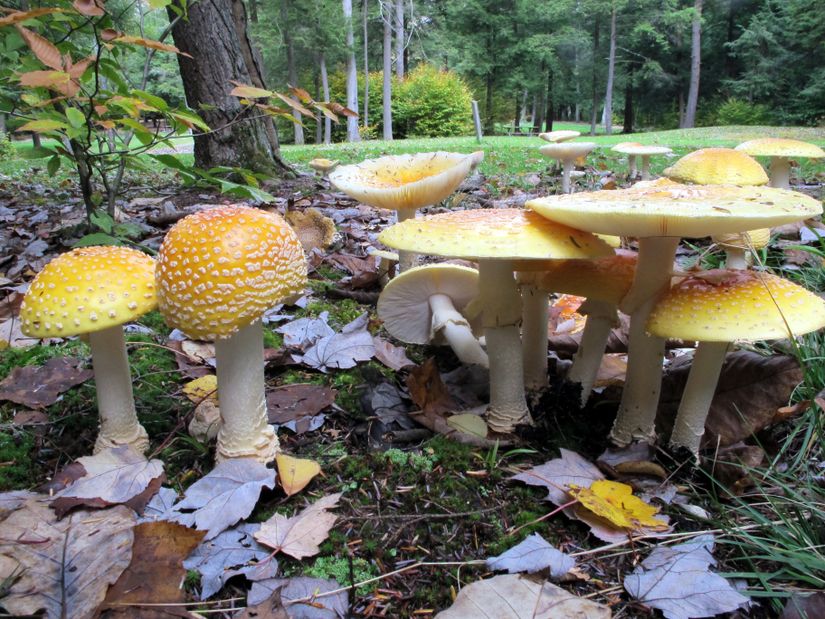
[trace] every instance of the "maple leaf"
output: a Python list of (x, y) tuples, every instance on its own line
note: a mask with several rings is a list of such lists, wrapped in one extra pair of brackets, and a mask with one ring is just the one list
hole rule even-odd
[(367, 361), (375, 355), (375, 347), (371, 335), (367, 329), (368, 315), (366, 312), (342, 328), (340, 333), (318, 339), (302, 356), (295, 356), (296, 361), (325, 372), (329, 369), (346, 369), (354, 367), (358, 361)]
[(574, 485), (570, 485), (569, 494), (578, 500), (580, 504), (598, 516), (621, 528), (637, 531), (643, 529), (658, 531), (669, 529), (668, 523), (654, 516), (660, 510), (648, 504), (637, 497), (633, 496), (631, 487), (622, 483), (604, 480), (597, 480), (592, 483), (589, 488), (584, 488)]
[(336, 493), (320, 499), (293, 517), (289, 518), (280, 514), (276, 514), (262, 524), (260, 530), (254, 534), (256, 540), (278, 552), (282, 552), (298, 559), (317, 554), (320, 550), (318, 545), (327, 538), (337, 516), (326, 511), (336, 506), (342, 493)]
[(253, 583), (247, 601), (249, 605), (261, 604), (269, 599), (277, 602), (277, 606), (288, 610), (288, 617), (307, 619), (343, 619), (348, 616), (349, 604), (346, 590), (331, 595), (315, 598), (318, 594), (340, 589), (340, 585), (334, 580), (299, 576), (286, 579), (272, 579)]
[(534, 573), (550, 567), (550, 578), (558, 579), (571, 570), (575, 565), (575, 559), (553, 547), (538, 534), (534, 533), (517, 545), (498, 556), (487, 559), (487, 567), (492, 570), (506, 570), (511, 574), (522, 572)]

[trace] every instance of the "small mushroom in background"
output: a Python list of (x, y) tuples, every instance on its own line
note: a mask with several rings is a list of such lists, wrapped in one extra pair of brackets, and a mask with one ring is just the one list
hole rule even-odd
[(573, 169), (575, 161), (579, 158), (588, 155), (592, 150), (596, 148), (596, 144), (591, 142), (566, 142), (544, 145), (539, 148), (540, 153), (547, 157), (561, 162), (562, 166), (562, 193), (571, 193), (570, 174)]
[(637, 170), (637, 155), (633, 154), (629, 154), (625, 150), (626, 147), (639, 147), (644, 146), (638, 142), (620, 142), (612, 147), (611, 151), (623, 154), (628, 154), (628, 180), (635, 178)]
[(142, 252), (124, 247), (102, 246), (79, 248), (63, 254), (49, 262), (33, 280), (23, 300), (20, 311), (21, 327), (24, 334), (34, 337), (65, 337), (87, 334), (91, 350), (101, 425), (94, 449), (94, 454), (111, 447), (128, 445), (140, 452), (147, 451), (149, 444), (147, 433), (137, 420), (131, 378), (122, 325), (139, 317), (157, 306), (154, 277), (155, 260)]
[(329, 174), (332, 171), (340, 164), (340, 160), (331, 160), (323, 158), (316, 158), (309, 161), (308, 165), (321, 174), (321, 178), (326, 178)]
[(378, 261), (377, 270), (380, 284), (382, 288), (386, 286), (389, 281), (396, 276), (396, 269), (399, 261), (399, 257), (398, 253), (379, 249), (372, 247), (368, 247), (366, 253), (370, 256), (376, 257)]
[(558, 143), (567, 141), (579, 137), (581, 132), (574, 130), (558, 130), (555, 131), (540, 133), (538, 137), (550, 143)]
[(159, 308), (170, 326), (177, 328), (191, 338), (215, 342), (218, 400), (221, 418), (216, 455), (217, 461), (241, 457), (252, 457), (263, 462), (272, 461), (280, 448), (273, 426), (268, 425), (265, 396), (263, 332), (260, 318), (266, 310), (303, 292), (306, 282), (307, 264), (297, 235), (279, 215), (244, 206), (228, 205), (200, 211), (183, 219), (170, 229), (159, 250), (156, 273)]
[(761, 228), (744, 232), (713, 235), (712, 240), (726, 252), (725, 268), (741, 270), (749, 268), (750, 264), (750, 259), (754, 252), (767, 246), (770, 242), (771, 228)]
[[(480, 151), (469, 154), (444, 152), (440, 151), (407, 155), (391, 155), (364, 161), (358, 164), (338, 167), (329, 177), (332, 185), (339, 190), (367, 205), (397, 211), (399, 223), (415, 217), (417, 209), (436, 204), (447, 198), (483, 160), (484, 152)], [(417, 254), (401, 250), (399, 254), (399, 273), (417, 264)]]
[(309, 253), (314, 249), (327, 249), (335, 240), (336, 229), (334, 221), (330, 218), (324, 215), (317, 208), (309, 208), (303, 211), (297, 210), (288, 210), (283, 216), (295, 232), (305, 252)]
[(657, 302), (648, 320), (648, 330), (657, 337), (672, 337), (699, 342), (680, 404), (670, 442), (672, 448), (689, 450), (697, 459), (705, 424), (729, 344), (736, 340), (759, 340), (789, 338), (825, 327), (825, 300), (800, 286), (766, 272), (731, 270), (713, 270), (693, 274), (676, 285)]
[(770, 157), (770, 186), (778, 188), (790, 188), (790, 173), (791, 159), (802, 158), (825, 158), (825, 151), (816, 145), (797, 140), (781, 138), (762, 138), (748, 141), (738, 145), (735, 150), (740, 151), (752, 156), (763, 156)]
[(462, 312), (478, 294), (478, 270), (451, 264), (434, 264), (410, 269), (391, 280), (379, 296), (377, 307), (378, 315), (388, 333), (402, 342), (416, 344), (447, 343), (463, 363), (489, 367), (488, 356), (474, 335), (472, 326)]
[(644, 181), (650, 180), (650, 157), (657, 155), (664, 155), (672, 152), (671, 148), (663, 146), (629, 144), (623, 145), (620, 151), (615, 147), (613, 149), (628, 155), (633, 158), (637, 157), (641, 157), (642, 162), (641, 171), (641, 180)]

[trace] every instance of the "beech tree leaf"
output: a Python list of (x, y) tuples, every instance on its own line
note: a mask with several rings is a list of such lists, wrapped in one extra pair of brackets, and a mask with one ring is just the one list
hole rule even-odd
[(321, 312), (318, 317), (314, 318), (309, 317), (302, 318), (286, 323), (275, 330), (284, 336), (284, 346), (297, 349), (303, 351), (321, 338), (334, 335), (334, 331), (328, 324), (328, 312)]
[(481, 438), (486, 438), (488, 433), (488, 427), (483, 418), (479, 415), (475, 415), (471, 413), (466, 413), (451, 416), (446, 419), (447, 425), (460, 432)]
[(62, 57), (60, 52), (54, 44), (38, 34), (22, 26), (18, 25), (16, 27), (19, 33), (27, 45), (42, 64), (56, 71), (62, 71), (64, 67)]
[(511, 478), (532, 485), (546, 487), (549, 492), (546, 499), (558, 506), (562, 505), (570, 501), (568, 489), (571, 485), (587, 488), (595, 481), (605, 478), (596, 466), (575, 452), (560, 448), (561, 457), (550, 461), (518, 474)]
[(309, 484), (313, 478), (321, 472), (320, 464), (312, 460), (297, 458), (281, 453), (276, 456), (276, 461), (280, 485), (286, 494), (290, 496), (299, 492)]
[(255, 541), (253, 536), (260, 528), (260, 524), (244, 523), (223, 532), (214, 538), (204, 542), (195, 549), (183, 563), (185, 569), (198, 571), (201, 575), (201, 589), (198, 599), (205, 600), (217, 593), (230, 578), (237, 575), (243, 575), (248, 579), (254, 581), (275, 578), (279, 564), (273, 557), (269, 557), (270, 551)]
[(607, 606), (585, 599), (574, 596), (563, 589), (547, 582), (537, 581), (525, 576), (510, 574), (496, 576), (492, 578), (475, 582), (461, 589), (453, 605), (448, 609), (437, 614), (435, 619), (569, 619), (573, 617), (577, 619), (608, 619), (613, 615)]
[(276, 472), (250, 457), (222, 461), (214, 469), (187, 489), (184, 498), (171, 508), (177, 521), (188, 526), (194, 525), (198, 530), (207, 530), (206, 540), (213, 539), (223, 531), (251, 514), (263, 488), (274, 489), (276, 481)]
[(551, 578), (558, 579), (571, 570), (575, 565), (575, 559), (551, 546), (540, 534), (534, 533), (515, 546), (496, 557), (487, 558), (487, 567), (492, 570), (505, 570), (512, 574), (523, 572), (533, 573), (549, 568)]
[(7, 377), (0, 382), (0, 400), (8, 400), (30, 408), (43, 408), (55, 403), (61, 394), (71, 388), (86, 381), (93, 376), (93, 371), (81, 367), (82, 363), (80, 359), (68, 357), (54, 357), (46, 362), (43, 366), (27, 366), (15, 368)]
[(204, 400), (209, 399), (217, 404), (217, 377), (213, 374), (208, 374), (195, 379), (185, 384), (182, 389), (183, 392), (189, 400), (196, 404), (198, 404)]
[(319, 552), (319, 544), (326, 539), (337, 517), (325, 510), (334, 508), (341, 496), (340, 492), (320, 499), (293, 517), (289, 518), (280, 514), (276, 514), (262, 524), (260, 530), (254, 534), (256, 540), (278, 552), (282, 552), (298, 559), (308, 556), (313, 556)]
[(0, 581), (7, 583), (8, 591), (1, 604), (11, 614), (28, 615), (43, 611), (49, 619), (75, 618), (86, 619), (93, 617), (109, 586), (116, 581), (129, 564), (132, 556), (134, 513), (122, 505), (94, 512), (78, 510), (62, 520), (50, 509), (47, 498), (42, 495), (29, 498), (0, 523)]
[(730, 582), (708, 569), (716, 563), (712, 555), (714, 540), (712, 535), (704, 534), (688, 542), (670, 547), (662, 546), (657, 548), (630, 574), (624, 578), (624, 587), (631, 596), (649, 606), (661, 610), (667, 619), (689, 619), (712, 616), (733, 611), (747, 604), (749, 600), (734, 589)]
[(341, 591), (335, 594), (321, 597), (314, 597), (318, 594), (342, 588), (335, 580), (306, 577), (301, 576), (287, 579), (272, 579), (253, 583), (247, 601), (249, 605), (259, 604), (276, 596), (280, 599), (280, 603), (287, 611), (290, 619), (343, 619), (348, 616), (348, 597), (346, 591)]

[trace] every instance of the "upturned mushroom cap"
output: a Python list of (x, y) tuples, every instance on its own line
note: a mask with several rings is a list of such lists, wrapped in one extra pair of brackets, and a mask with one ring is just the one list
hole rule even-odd
[(338, 167), (328, 177), (332, 185), (349, 196), (370, 206), (396, 210), (411, 210), (436, 204), (450, 195), (461, 183), (483, 160), (483, 150), (470, 154), (439, 152), (419, 153), (411, 155), (392, 155), (364, 161), (358, 164)]
[(640, 142), (621, 142), (611, 147), (611, 151), (625, 154), (627, 152), (624, 148), (643, 146)]
[(34, 337), (65, 337), (99, 331), (133, 320), (158, 306), (154, 278), (155, 260), (142, 252), (124, 247), (101, 246), (78, 248), (58, 256), (46, 265), (32, 282), (23, 300), (20, 311), (21, 329), (24, 334)]
[(639, 184), (629, 189), (600, 191), (566, 195), (558, 195), (527, 201), (526, 206), (548, 218), (566, 225), (595, 233), (642, 237), (701, 237), (728, 232), (734, 232), (775, 226), (822, 214), (822, 206), (817, 200), (801, 193), (780, 189), (750, 186), (718, 185), (695, 186), (666, 183), (649, 183), (640, 189)]
[(573, 130), (559, 130), (544, 133), (540, 133), (538, 137), (548, 142), (555, 143), (563, 142), (580, 136), (581, 132)]
[(769, 179), (765, 171), (757, 161), (745, 153), (734, 149), (718, 148), (707, 148), (692, 152), (678, 160), (674, 165), (665, 169), (662, 173), (668, 178), (683, 183), (690, 183), (702, 185), (714, 184), (763, 185), (767, 184)]
[(460, 313), (478, 294), (478, 271), (468, 267), (450, 264), (435, 264), (412, 268), (397, 276), (387, 284), (378, 300), (377, 311), (387, 331), (394, 337), (402, 342), (418, 344), (427, 344), (433, 339), (432, 310), (428, 299), (435, 294), (442, 294), (451, 298), (455, 309)]
[(750, 140), (736, 146), (735, 150), (740, 151), (752, 156), (762, 156), (796, 158), (821, 158), (825, 157), (825, 152), (819, 146), (802, 141), (783, 138), (762, 138), (758, 139)]
[(646, 324), (649, 332), (660, 337), (674, 337), (686, 340), (717, 342), (729, 342), (738, 339), (778, 339), (802, 334), (825, 327), (825, 300), (798, 285), (768, 273), (745, 270), (711, 270), (691, 276), (675, 286), (659, 300)]
[(202, 211), (181, 219), (168, 233), (159, 249), (156, 273), (159, 307), (168, 323), (195, 339), (212, 340), (229, 336), (239, 328), (250, 324), (272, 306), (301, 292), (305, 286), (307, 268), (302, 247), (296, 234), (280, 216), (253, 208), (230, 205)]
[(309, 161), (308, 164), (309, 166), (317, 171), (324, 173), (329, 171), (335, 168), (339, 165), (340, 161), (338, 160), (331, 160), (323, 158), (316, 158)]
[(646, 145), (635, 143), (625, 143), (620, 149), (616, 147), (611, 149), (624, 154), (638, 156), (646, 156), (661, 155), (671, 153), (672, 149), (664, 146)]
[(588, 155), (592, 150), (596, 148), (596, 144), (591, 142), (563, 142), (544, 145), (539, 148), (541, 154), (550, 158), (563, 161), (566, 160), (573, 160)]
[(474, 259), (510, 259), (591, 258), (612, 254), (612, 249), (603, 241), (593, 235), (551, 221), (533, 212), (521, 209), (479, 209), (444, 213), (400, 222), (383, 231), (378, 238), (384, 244), (398, 249), (448, 257)]

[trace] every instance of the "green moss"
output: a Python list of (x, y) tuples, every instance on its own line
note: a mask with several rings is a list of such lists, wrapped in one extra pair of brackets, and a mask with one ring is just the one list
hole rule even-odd
[(36, 468), (33, 462), (34, 437), (31, 433), (24, 431), (4, 432), (0, 436), (0, 491), (5, 491), (27, 487), (37, 482)]
[(154, 310), (143, 315), (138, 321), (138, 323), (153, 330), (156, 333), (161, 334), (165, 334), (171, 329), (167, 325), (161, 313), (156, 310)]
[(351, 322), (368, 309), (351, 299), (347, 299), (330, 301), (319, 299), (314, 299), (307, 304), (305, 308), (295, 314), (296, 318), (303, 317), (316, 317), (325, 312), (329, 313), (328, 323), (336, 331), (345, 325)]
[[(313, 577), (327, 579), (332, 578), (340, 585), (344, 586), (366, 581), (379, 575), (374, 565), (362, 558), (352, 558), (352, 569), (350, 569), (350, 561), (347, 557), (327, 556), (321, 556), (316, 559), (313, 564), (304, 570), (303, 575)], [(356, 589), (357, 595), (367, 595), (374, 587), (374, 585), (365, 585)]]
[(263, 340), (265, 348), (281, 349), (283, 346), (283, 336), (275, 331), (268, 328), (263, 328)]
[[(343, 272), (330, 266), (325, 264), (320, 264), (315, 270), (316, 274), (323, 278), (327, 280), (331, 280), (336, 281), (342, 279), (345, 275)], [(312, 281), (318, 281), (317, 279)]]
[(434, 455), (445, 469), (453, 471), (463, 472), (471, 468), (473, 453), (473, 448), (469, 446), (448, 439), (441, 436), (437, 436), (427, 442), (427, 447), (431, 448)]
[(0, 380), (6, 377), (15, 367), (33, 366), (42, 365), (51, 358), (65, 356), (75, 356), (84, 357), (90, 354), (88, 346), (79, 340), (70, 340), (58, 345), (50, 346), (37, 345), (24, 348), (12, 348), (0, 349)]

